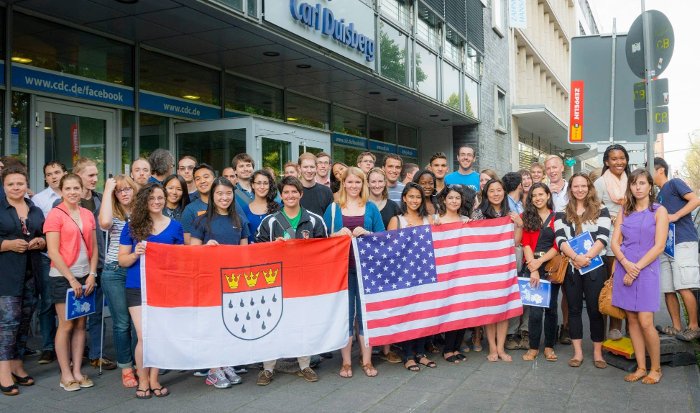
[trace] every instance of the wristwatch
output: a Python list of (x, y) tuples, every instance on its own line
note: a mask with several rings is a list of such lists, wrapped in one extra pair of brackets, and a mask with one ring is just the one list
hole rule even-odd
[(89, 276), (91, 275), (97, 277), (97, 273), (95, 272), (91, 272), (87, 275)]

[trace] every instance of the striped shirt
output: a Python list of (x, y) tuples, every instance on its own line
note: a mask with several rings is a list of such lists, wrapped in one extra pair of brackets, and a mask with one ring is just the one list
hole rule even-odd
[(121, 220), (113, 216), (112, 225), (108, 231), (109, 239), (109, 243), (105, 259), (105, 263), (118, 262), (118, 257), (119, 243), (120, 237), (126, 222)]
[[(583, 223), (580, 233), (588, 231), (591, 235), (594, 241), (601, 241), (605, 248), (609, 242), (611, 220), (608, 209), (601, 204), (600, 214), (596, 222), (587, 222)], [(576, 232), (573, 224), (567, 221), (565, 213), (559, 212), (554, 223), (556, 240), (556, 245), (560, 250), (563, 243), (576, 236)], [(601, 256), (605, 255), (607, 249), (603, 248), (598, 254)]]

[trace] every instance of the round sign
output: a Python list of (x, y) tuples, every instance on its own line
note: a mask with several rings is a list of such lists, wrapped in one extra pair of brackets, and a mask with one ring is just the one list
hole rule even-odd
[[(647, 12), (650, 24), (652, 44), (650, 48), (652, 56), (652, 62), (651, 73), (652, 77), (657, 77), (664, 71), (670, 62), (672, 56), (674, 44), (674, 35), (672, 26), (668, 18), (662, 12), (655, 10), (648, 10)], [(640, 14), (634, 21), (627, 35), (625, 50), (627, 62), (634, 74), (643, 79), (645, 78), (644, 29), (644, 14)]]

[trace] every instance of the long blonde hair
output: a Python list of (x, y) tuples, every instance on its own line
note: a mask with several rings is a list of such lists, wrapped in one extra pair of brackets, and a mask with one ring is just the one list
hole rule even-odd
[(345, 188), (345, 182), (348, 176), (352, 175), (356, 176), (360, 178), (362, 182), (362, 188), (360, 192), (360, 206), (364, 206), (368, 200), (369, 196), (369, 191), (367, 182), (367, 178), (364, 172), (358, 167), (349, 166), (343, 175), (341, 181), (338, 199), (338, 203), (342, 209), (346, 206), (348, 200), (347, 195)]
[(127, 212), (124, 207), (119, 201), (117, 195), (117, 187), (121, 185), (126, 184), (126, 186), (131, 187), (133, 191), (132, 199), (128, 206), (128, 207), (132, 209), (139, 187), (132, 178), (126, 175), (118, 175), (114, 177), (116, 184), (113, 192), (112, 193), (112, 210), (113, 216), (117, 218), (122, 221), (127, 221)]

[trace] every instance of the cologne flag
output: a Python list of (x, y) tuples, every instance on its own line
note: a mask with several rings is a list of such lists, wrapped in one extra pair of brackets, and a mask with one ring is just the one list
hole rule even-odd
[(474, 222), (412, 227), (374, 234), (353, 240), (362, 305), (365, 338), (370, 345), (390, 344), (463, 328), (481, 326), (521, 315), (523, 311), (517, 279), (513, 225), (509, 217)]
[(348, 338), (348, 311), (347, 274), (350, 238), (345, 237), (329, 239), (291, 240), (241, 246), (178, 246), (149, 243), (141, 261), (142, 315), (145, 366), (181, 370), (197, 369), (246, 364), (286, 357), (306, 356), (336, 350), (346, 345)]

